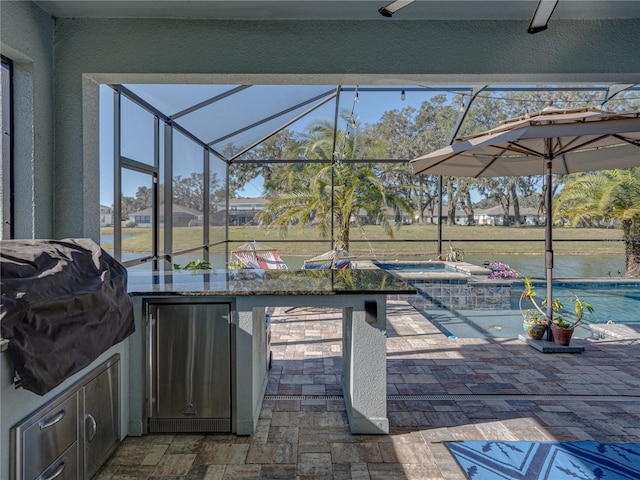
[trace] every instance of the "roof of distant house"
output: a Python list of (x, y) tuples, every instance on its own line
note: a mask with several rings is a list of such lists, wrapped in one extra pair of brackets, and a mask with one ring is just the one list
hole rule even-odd
[(262, 197), (256, 197), (252, 198), (233, 198), (229, 199), (229, 204), (265, 204), (269, 201), (268, 200)]

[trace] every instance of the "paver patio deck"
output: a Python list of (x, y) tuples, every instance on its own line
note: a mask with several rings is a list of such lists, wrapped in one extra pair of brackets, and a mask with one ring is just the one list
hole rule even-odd
[(285, 314), (281, 308), (273, 315), (272, 338), (273, 364), (256, 434), (251, 436), (159, 434), (126, 438), (97, 476), (101, 479), (314, 479), (401, 480), (408, 479), (462, 479), (466, 478), (443, 442), (465, 440), (506, 440), (640, 442), (640, 338), (589, 340), (578, 341), (587, 348), (583, 354), (543, 354), (515, 339), (448, 339), (405, 302), (390, 302), (388, 309), (387, 376), (388, 412), (392, 432), (382, 436), (351, 435), (341, 392), (341, 312), (329, 309), (297, 309)]

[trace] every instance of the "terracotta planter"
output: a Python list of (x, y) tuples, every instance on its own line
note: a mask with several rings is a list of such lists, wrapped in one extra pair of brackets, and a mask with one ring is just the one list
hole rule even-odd
[(571, 339), (574, 329), (572, 328), (567, 329), (561, 328), (552, 323), (551, 327), (553, 338), (555, 343), (562, 346), (569, 346)]
[(529, 338), (540, 340), (546, 332), (546, 324), (534, 323), (523, 321), (523, 329), (526, 334)]

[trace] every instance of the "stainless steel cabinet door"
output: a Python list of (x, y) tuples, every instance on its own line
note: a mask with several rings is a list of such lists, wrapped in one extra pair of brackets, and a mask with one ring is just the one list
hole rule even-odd
[(92, 477), (118, 444), (119, 440), (119, 360), (85, 385), (83, 389), (84, 409), (84, 477), (88, 479)]
[(151, 385), (150, 417), (163, 418), (196, 419), (201, 418), (231, 418), (231, 409), (230, 304), (183, 303), (151, 305)]

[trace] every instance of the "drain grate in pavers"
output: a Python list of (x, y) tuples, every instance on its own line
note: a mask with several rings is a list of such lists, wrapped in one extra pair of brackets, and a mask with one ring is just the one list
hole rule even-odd
[(263, 399), (268, 400), (322, 400), (343, 400), (343, 395), (265, 395)]
[[(449, 394), (431, 395), (418, 394), (414, 395), (387, 395), (387, 400), (398, 401), (424, 401), (461, 400), (522, 400), (533, 401), (543, 400), (564, 401), (579, 400), (615, 402), (620, 401), (640, 401), (640, 396), (608, 395), (533, 395), (523, 394), (519, 395), (507, 394)], [(263, 399), (280, 401), (289, 400), (299, 401), (306, 400), (344, 400), (344, 395), (265, 395)]]

